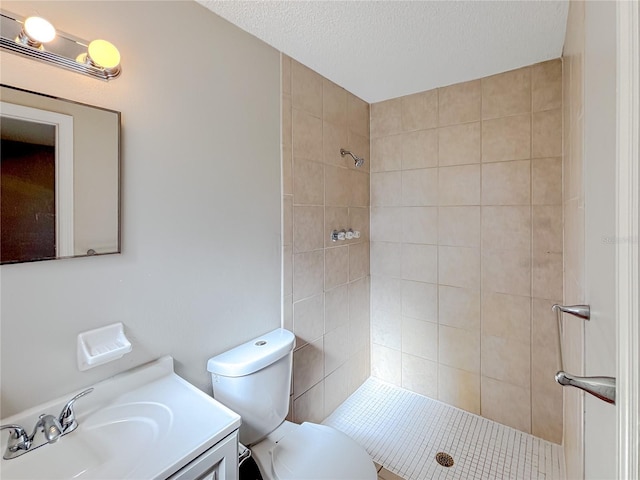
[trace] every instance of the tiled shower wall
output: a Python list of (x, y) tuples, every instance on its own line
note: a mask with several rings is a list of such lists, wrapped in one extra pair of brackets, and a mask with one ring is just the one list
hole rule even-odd
[(560, 59), (481, 79), (428, 91), (371, 105), (371, 229), (372, 375), (392, 383), (558, 443), (562, 440), (562, 388), (553, 382), (557, 367), (557, 331), (551, 305), (562, 298), (562, 65)]
[[(282, 55), (283, 245), (283, 308), (284, 326), (296, 334), (296, 342), (293, 361), (292, 405), (289, 418), (298, 422), (307, 421), (320, 422), (364, 382), (370, 373), (369, 182), (369, 105), (365, 102), (301, 64)], [(361, 231), (361, 238), (333, 243), (329, 238), (332, 230), (350, 229)], [(353, 159), (339, 155), (342, 147), (366, 158), (363, 167), (355, 169)]]

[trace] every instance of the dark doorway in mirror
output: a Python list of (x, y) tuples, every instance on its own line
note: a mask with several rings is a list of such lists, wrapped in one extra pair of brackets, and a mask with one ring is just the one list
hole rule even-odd
[(2, 263), (9, 263), (56, 257), (55, 178), (55, 147), (7, 140), (3, 140), (0, 146), (1, 158), (0, 207), (1, 213), (0, 238), (1, 236), (0, 255)]

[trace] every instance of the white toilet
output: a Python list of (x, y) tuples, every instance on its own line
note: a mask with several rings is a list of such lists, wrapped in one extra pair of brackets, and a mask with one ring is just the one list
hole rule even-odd
[(364, 449), (348, 436), (330, 427), (306, 422), (300, 425), (285, 421), (289, 406), (293, 351), (296, 336), (284, 329), (277, 329), (210, 359), (206, 367), (212, 376), (214, 398), (241, 415), (240, 442), (250, 447), (264, 480), (376, 480), (377, 474), (372, 460)]

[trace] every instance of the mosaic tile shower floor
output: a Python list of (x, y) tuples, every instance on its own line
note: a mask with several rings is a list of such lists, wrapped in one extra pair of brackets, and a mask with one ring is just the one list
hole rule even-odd
[[(375, 461), (389, 471), (406, 480), (436, 479), (441, 480), (455, 479), (484, 480), (503, 479), (526, 480), (564, 480), (564, 460), (562, 447), (484, 418), (378, 380), (371, 377), (323, 422), (344, 432), (363, 445)], [(445, 452), (451, 455), (456, 463), (451, 467), (444, 467), (435, 462), (437, 452)]]

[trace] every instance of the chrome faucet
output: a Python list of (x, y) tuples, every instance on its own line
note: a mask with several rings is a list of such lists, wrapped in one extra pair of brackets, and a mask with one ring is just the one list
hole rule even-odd
[[(15, 458), (48, 443), (53, 444), (62, 436), (75, 430), (78, 426), (73, 407), (74, 402), (80, 398), (92, 392), (94, 388), (89, 388), (72, 398), (63, 408), (59, 416), (57, 417), (47, 414), (41, 414), (38, 420), (31, 435), (27, 435), (23, 427), (15, 424), (1, 425), (0, 430), (10, 429), (9, 439), (3, 458), (7, 460)], [(36, 435), (40, 430), (43, 434), (44, 438), (37, 442), (34, 442)]]
[(9, 438), (5, 452), (3, 456), (4, 459), (10, 459), (18, 456), (30, 449), (32, 441), (21, 426), (15, 424), (1, 425), (0, 430), (10, 429)]
[(581, 377), (569, 374), (563, 371), (558, 371), (555, 377), (556, 381), (563, 386), (572, 386), (580, 389), (608, 403), (612, 404), (616, 404), (616, 379), (613, 377), (605, 377), (601, 376), (595, 377)]

